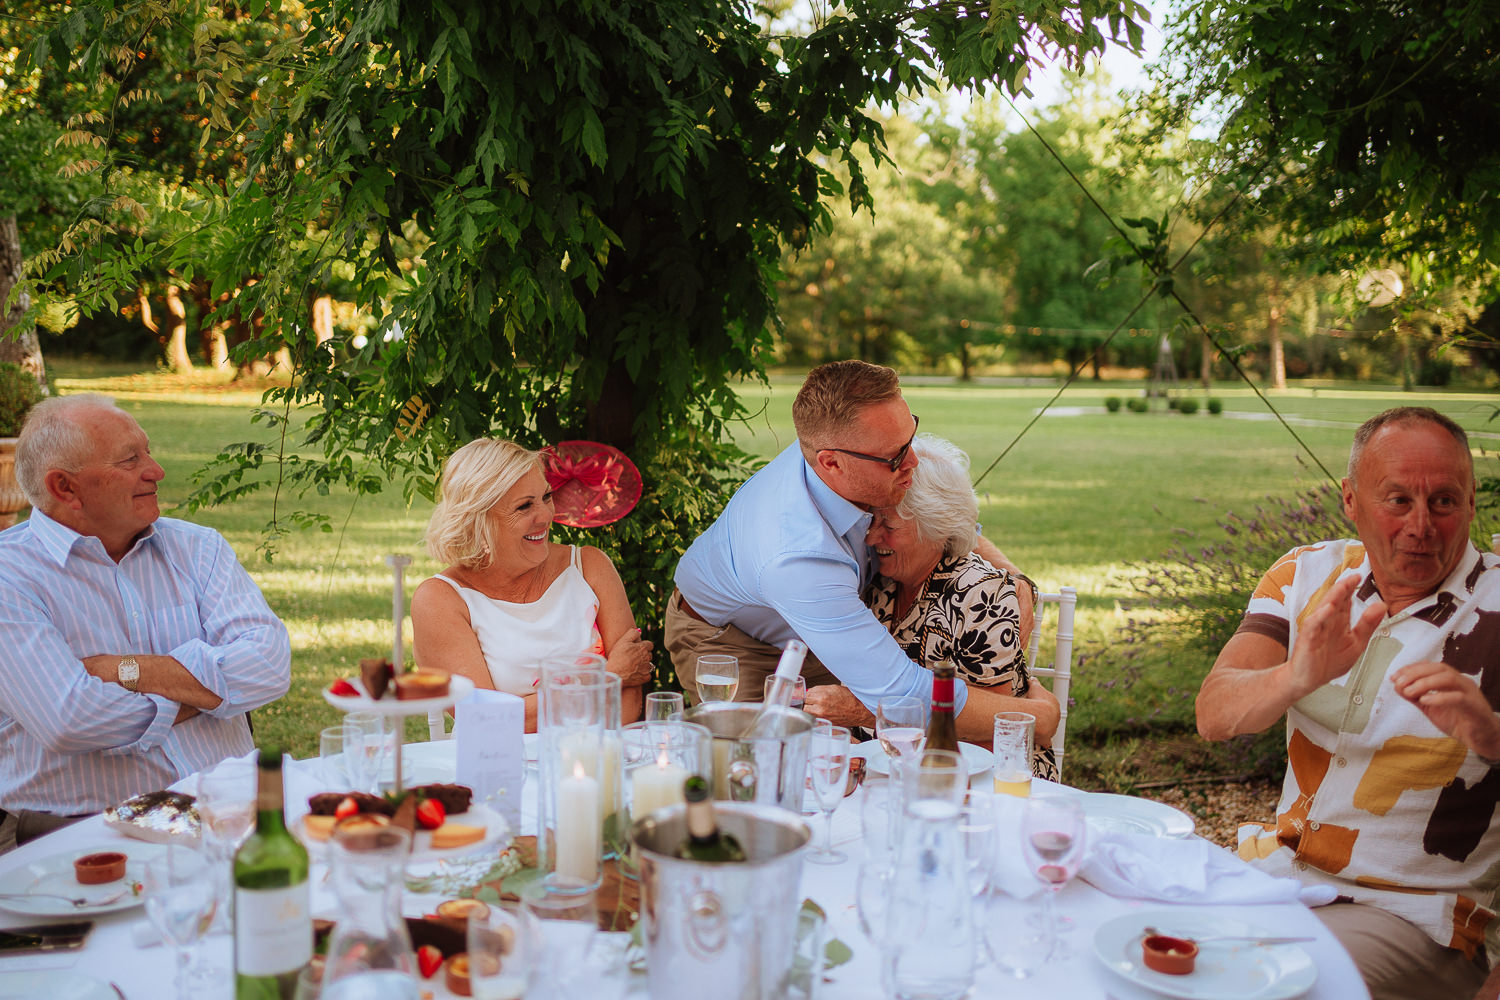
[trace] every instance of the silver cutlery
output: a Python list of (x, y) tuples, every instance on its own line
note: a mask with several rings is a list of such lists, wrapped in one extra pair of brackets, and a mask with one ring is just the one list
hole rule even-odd
[(27, 899), (46, 898), (62, 900), (77, 908), (102, 906), (111, 904), (123, 898), (131, 890), (127, 886), (112, 895), (92, 898), (82, 898), (50, 893), (37, 892), (17, 893), (0, 893), (0, 899)]
[(1309, 942), (1316, 939), (1310, 936), (1277, 937), (1243, 936), (1228, 935), (1209, 937), (1195, 937), (1178, 933), (1169, 933), (1161, 931), (1154, 927), (1148, 926), (1142, 929), (1142, 937), (1148, 937), (1161, 935), (1191, 941), (1199, 945), (1211, 943), (1236, 942), (1262, 946)]

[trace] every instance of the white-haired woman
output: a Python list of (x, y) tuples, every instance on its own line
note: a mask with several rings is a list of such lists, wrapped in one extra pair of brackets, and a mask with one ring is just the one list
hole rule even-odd
[(641, 687), (649, 678), (651, 644), (640, 637), (620, 576), (607, 555), (597, 548), (559, 545), (548, 540), (554, 513), (552, 497), (538, 454), (506, 440), (478, 439), (457, 450), (444, 465), (439, 502), (430, 519), (425, 541), (431, 554), (449, 566), (417, 587), (412, 599), (413, 643), (416, 662), (467, 676), (479, 687), (502, 690), (526, 699), (526, 731), (536, 731), (536, 666), (542, 659), (593, 651), (606, 657), (608, 669), (623, 678), (622, 717), (628, 722), (640, 717)]
[[(1016, 586), (1032, 587), (1030, 582), (1003, 568), (992, 566), (974, 551), (979, 504), (969, 479), (969, 460), (963, 451), (945, 440), (926, 434), (917, 436), (912, 446), (919, 459), (912, 486), (898, 507), (878, 509), (865, 539), (879, 560), (879, 572), (865, 594), (866, 602), (915, 662), (928, 666), (950, 659), (969, 688), (969, 703), (963, 716), (987, 727), (995, 712), (1022, 711), (1035, 715), (1038, 748), (1033, 760), (1033, 773), (1054, 780), (1058, 775), (1049, 744), (1060, 717), (1058, 701), (1042, 684), (1032, 682), (1023, 653), (1031, 625), (1029, 613), (1023, 618)], [(992, 732), (963, 732), (960, 725), (959, 739), (989, 745)]]

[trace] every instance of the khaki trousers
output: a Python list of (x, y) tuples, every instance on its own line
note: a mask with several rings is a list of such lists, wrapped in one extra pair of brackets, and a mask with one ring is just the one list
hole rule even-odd
[(1312, 910), (1345, 946), (1375, 1000), (1470, 1000), (1487, 976), (1484, 959), (1468, 960), (1460, 951), (1439, 945), (1414, 924), (1372, 905), (1356, 903), (1335, 903)]
[[(732, 625), (714, 626), (691, 615), (682, 606), (682, 595), (675, 588), (665, 612), (665, 644), (689, 705), (696, 703), (696, 661), (698, 656), (710, 654), (728, 654), (738, 658), (739, 682), (734, 701), (739, 702), (759, 702), (764, 698), (764, 680), (773, 675), (781, 654), (781, 649), (756, 639)], [(801, 673), (809, 688), (841, 682), (809, 652)]]
[(16, 810), (12, 811), (0, 811), (0, 855), (53, 831), (80, 821), (86, 816), (63, 816), (32, 810)]

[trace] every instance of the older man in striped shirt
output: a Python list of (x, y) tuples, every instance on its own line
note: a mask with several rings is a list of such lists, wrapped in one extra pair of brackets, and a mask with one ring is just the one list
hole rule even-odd
[(0, 821), (0, 851), (139, 793), (161, 789), (187, 775), (253, 748), (247, 713), (284, 695), (290, 683), (289, 636), (222, 536), (208, 528), (159, 515), (157, 485), (164, 475), (139, 424), (107, 397), (91, 394), (48, 398), (32, 410), (17, 445), (17, 477), (34, 509), (30, 519), (0, 534)]

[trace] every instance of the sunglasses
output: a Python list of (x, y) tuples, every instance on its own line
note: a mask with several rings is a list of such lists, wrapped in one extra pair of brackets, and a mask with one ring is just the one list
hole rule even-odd
[(893, 473), (897, 472), (905, 460), (912, 446), (919, 424), (919, 417), (913, 413), (914, 428), (912, 437), (892, 458), (885, 458), (845, 449), (837, 448), (828, 448), (823, 450), (832, 451), (852, 457), (884, 465)]

